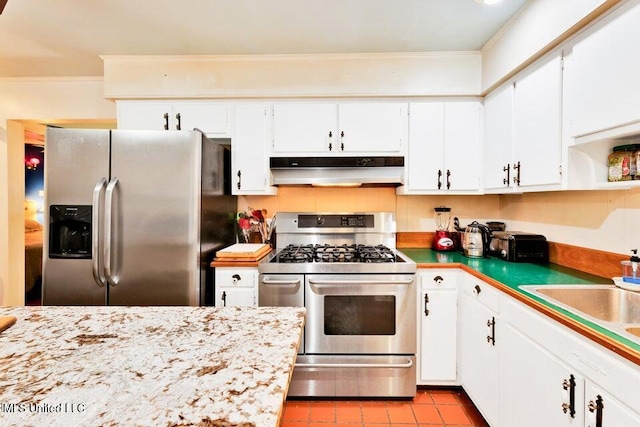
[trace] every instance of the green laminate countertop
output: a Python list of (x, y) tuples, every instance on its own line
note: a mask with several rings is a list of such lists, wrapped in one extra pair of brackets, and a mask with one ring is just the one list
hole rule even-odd
[(519, 287), (523, 285), (591, 284), (613, 284), (612, 280), (551, 263), (547, 264), (519, 263), (509, 262), (494, 258), (469, 258), (458, 252), (439, 252), (426, 248), (399, 248), (400, 251), (417, 263), (419, 268), (431, 268), (446, 267), (446, 264), (458, 264), (469, 268), (512, 289), (518, 293), (543, 305), (611, 339), (622, 346), (632, 350), (638, 356), (635, 361), (640, 360), (640, 344), (630, 340), (602, 326), (576, 314), (553, 304), (546, 300), (531, 294)]
[[(494, 258), (469, 258), (457, 252), (439, 252), (423, 248), (402, 248), (398, 249), (418, 264), (436, 264), (457, 263), (465, 265), (483, 274), (512, 288), (517, 289), (519, 285), (534, 284), (613, 284), (612, 280), (553, 264), (513, 263)], [(429, 265), (429, 267), (436, 267), (436, 265)]]

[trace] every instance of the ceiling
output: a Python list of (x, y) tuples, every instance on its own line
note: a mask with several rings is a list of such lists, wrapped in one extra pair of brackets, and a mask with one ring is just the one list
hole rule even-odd
[(160, 0), (9, 0), (0, 17), (0, 77), (95, 76), (103, 75), (102, 54), (145, 55), (205, 55), (420, 52), (479, 50), (526, 2), (531, 0), (505, 0), (496, 5), (482, 5), (473, 0)]

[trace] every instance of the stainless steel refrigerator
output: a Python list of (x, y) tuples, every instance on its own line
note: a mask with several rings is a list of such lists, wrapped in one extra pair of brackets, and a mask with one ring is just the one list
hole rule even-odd
[(45, 151), (45, 232), (43, 244), (43, 305), (204, 305), (207, 282), (211, 282), (212, 271), (207, 267), (214, 251), (234, 242), (235, 196), (230, 197), (224, 148), (198, 131), (149, 131), (66, 129), (50, 127), (46, 130)]

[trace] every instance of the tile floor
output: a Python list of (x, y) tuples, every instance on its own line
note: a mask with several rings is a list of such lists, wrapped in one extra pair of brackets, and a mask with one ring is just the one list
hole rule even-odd
[(370, 427), (408, 427), (412, 426), (427, 427), (451, 427), (455, 426), (478, 427), (489, 427), (464, 391), (460, 388), (437, 388), (435, 389), (419, 389), (414, 399), (397, 401), (383, 400), (364, 400), (360, 401), (352, 400), (307, 400), (291, 399), (286, 401), (281, 427)]

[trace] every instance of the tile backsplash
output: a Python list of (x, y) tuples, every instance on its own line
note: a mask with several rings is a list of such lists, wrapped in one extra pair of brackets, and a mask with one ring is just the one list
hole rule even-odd
[(279, 211), (341, 212), (368, 211), (396, 211), (398, 231), (410, 232), (434, 231), (433, 207), (444, 205), (452, 207), (452, 216), (459, 216), (462, 227), (472, 221), (503, 220), (509, 229), (543, 234), (551, 241), (624, 254), (633, 248), (640, 247), (640, 188), (616, 191), (570, 191), (529, 193), (512, 195), (456, 196), (397, 196), (394, 188), (338, 188), (280, 187), (277, 196), (242, 196), (238, 198), (238, 208), (245, 211), (247, 207), (268, 209), (267, 218)]

